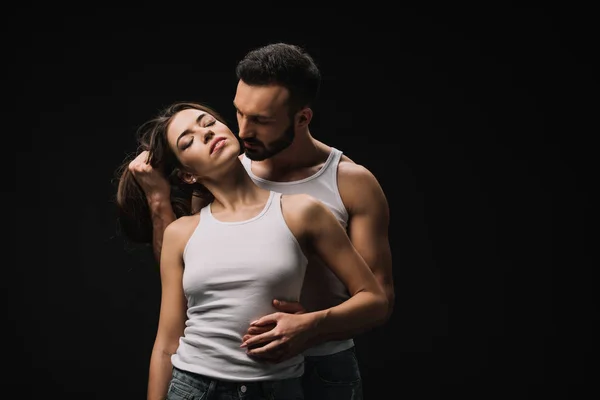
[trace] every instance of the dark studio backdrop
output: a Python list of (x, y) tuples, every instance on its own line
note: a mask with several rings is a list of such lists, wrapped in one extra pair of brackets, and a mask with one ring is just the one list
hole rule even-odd
[(596, 372), (592, 357), (597, 309), (594, 303), (595, 275), (590, 244), (591, 192), (597, 181), (591, 136), (597, 134), (597, 115), (594, 22), (589, 10), (537, 9), (383, 9), (338, 11), (308, 7), (290, 11), (215, 12), (202, 8), (163, 10), (84, 9), (71, 11), (30, 8), (6, 11), (3, 29), (4, 145), (16, 150), (3, 161), (12, 178), (3, 188), (6, 247), (2, 282), (4, 354), (3, 388), (14, 388), (20, 400), (49, 395), (72, 399), (144, 399), (149, 359), (157, 324), (160, 296), (158, 268), (148, 247), (130, 244), (119, 235), (113, 199), (116, 189), (113, 172), (128, 153), (135, 150), (135, 128), (175, 99), (203, 101), (221, 111), (236, 130), (233, 105), (235, 63), (251, 48), (281, 39), (306, 46), (325, 74), (312, 134), (368, 167), (378, 178), (388, 198), (391, 211), (390, 235), (397, 297), (395, 315), (387, 325), (356, 338), (367, 399), (383, 398), (420, 399), (506, 399), (577, 398), (591, 384)]

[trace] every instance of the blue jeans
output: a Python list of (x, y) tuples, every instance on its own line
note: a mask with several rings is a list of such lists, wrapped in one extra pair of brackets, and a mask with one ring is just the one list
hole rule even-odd
[(174, 367), (172, 376), (167, 395), (167, 400), (232, 400), (236, 399), (251, 400), (304, 400), (303, 396), (301, 378), (296, 378), (280, 380), (256, 382), (230, 382), (213, 379), (205, 376), (178, 369)]
[(305, 356), (305, 371), (303, 377), (303, 381), (304, 395), (307, 400), (363, 400), (362, 381), (354, 347), (331, 355), (319, 356)]

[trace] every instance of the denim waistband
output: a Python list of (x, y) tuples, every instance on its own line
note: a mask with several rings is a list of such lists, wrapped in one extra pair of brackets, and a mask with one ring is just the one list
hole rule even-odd
[(225, 381), (186, 371), (173, 367), (173, 378), (180, 381), (201, 391), (213, 394), (212, 395), (237, 393), (241, 396), (251, 396), (254, 394), (264, 394), (273, 392), (276, 386), (294, 381), (300, 381), (301, 377), (275, 381), (263, 381), (241, 382)]

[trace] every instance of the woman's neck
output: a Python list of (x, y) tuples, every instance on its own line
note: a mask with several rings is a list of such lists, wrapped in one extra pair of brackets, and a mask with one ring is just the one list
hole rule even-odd
[(268, 190), (261, 188), (253, 182), (240, 161), (238, 160), (233, 167), (212, 181), (203, 182), (207, 189), (210, 190), (214, 197), (213, 206), (213, 210), (217, 209), (221, 209), (234, 211), (246, 207), (264, 203), (270, 192)]

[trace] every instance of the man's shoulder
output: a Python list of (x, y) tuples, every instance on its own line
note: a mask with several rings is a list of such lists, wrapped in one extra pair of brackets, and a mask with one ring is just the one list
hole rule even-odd
[(381, 201), (385, 200), (385, 195), (381, 186), (375, 175), (365, 166), (349, 159), (347, 160), (341, 159), (338, 166), (338, 172), (337, 176), (340, 195), (350, 215), (352, 215), (354, 211), (363, 209), (371, 204), (376, 200)]
[(369, 181), (374, 179), (374, 174), (365, 166), (361, 164), (356, 162), (348, 157), (343, 155), (338, 165), (338, 179), (348, 179), (346, 180), (358, 179), (360, 183), (363, 179)]

